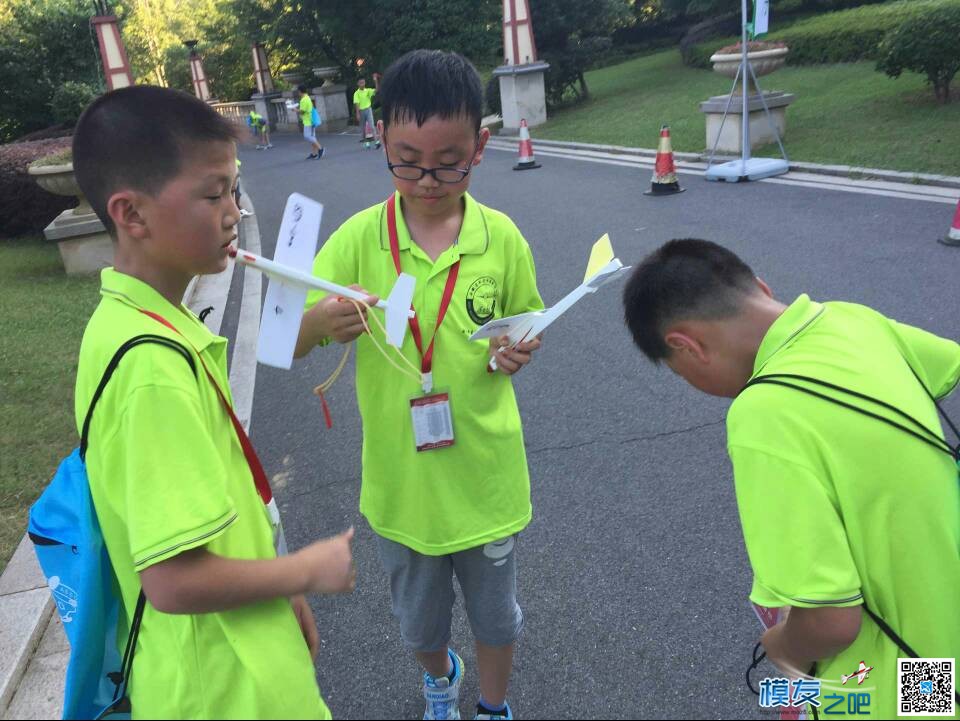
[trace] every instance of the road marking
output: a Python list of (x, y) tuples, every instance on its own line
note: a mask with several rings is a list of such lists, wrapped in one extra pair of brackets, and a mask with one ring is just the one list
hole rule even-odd
[[(958, 194), (957, 189), (864, 179), (857, 179), (792, 171), (786, 175), (754, 181), (768, 183), (906, 199), (955, 205)], [(630, 156), (606, 152), (575, 149), (560, 150), (552, 148), (536, 150), (537, 155), (627, 167), (653, 169), (655, 158), (639, 156)], [(701, 176), (707, 167), (705, 163), (676, 161), (677, 173)], [(511, 144), (504, 144), (494, 140), (487, 144), (487, 148), (516, 153), (516, 148)]]
[[(240, 310), (231, 364), (229, 381), (233, 396), (234, 410), (245, 430), (249, 431), (251, 422), (257, 366), (256, 352), (258, 339), (261, 304), (262, 274), (249, 268), (245, 268)], [(245, 249), (259, 255), (261, 251), (260, 233), (256, 214), (243, 218), (241, 231), (243, 235)], [(243, 195), (243, 206), (250, 210), (254, 210), (248, 196)]]

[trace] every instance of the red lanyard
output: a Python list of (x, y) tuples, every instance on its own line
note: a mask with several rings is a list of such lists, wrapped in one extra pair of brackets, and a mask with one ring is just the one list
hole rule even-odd
[[(263, 468), (248, 436), (225, 396), (205, 363), (201, 354), (197, 350), (197, 355), (229, 416), (251, 471), (258, 492), (264, 504), (269, 504), (272, 499), (272, 491)], [(138, 309), (144, 314), (154, 319), (186, 339), (180, 331), (167, 320), (158, 314), (142, 309)]]
[[(431, 373), (434, 345), (438, 331), (443, 321), (451, 301), (459, 270), (460, 261), (458, 260), (449, 270), (438, 314), (435, 330), (428, 349), (424, 352), (421, 330), (416, 316), (409, 320), (411, 332), (422, 359), (421, 372), (425, 374)], [(387, 211), (387, 221), (391, 252), (398, 275), (402, 272), (399, 251), (399, 243), (396, 218), (396, 209), (395, 194), (386, 201)]]

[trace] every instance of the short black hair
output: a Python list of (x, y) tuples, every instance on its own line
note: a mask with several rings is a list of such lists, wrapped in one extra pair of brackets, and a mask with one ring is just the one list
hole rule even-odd
[(205, 102), (183, 92), (154, 86), (138, 85), (115, 90), (98, 97), (85, 110), (78, 121), (73, 138), (73, 162), (76, 179), (83, 193), (110, 234), (115, 236), (116, 230), (106, 208), (108, 199), (120, 189), (129, 188), (155, 195), (180, 172), (185, 154), (195, 145), (213, 141), (228, 142), (238, 139), (234, 126)]
[(623, 292), (625, 322), (640, 350), (655, 363), (667, 357), (670, 351), (664, 340), (666, 329), (671, 323), (681, 320), (717, 320), (732, 317), (738, 313), (745, 297), (758, 290), (753, 270), (733, 252), (715, 243), (699, 239), (675, 239), (666, 243), (648, 256), (635, 268)]
[(297, 90), (302, 93), (305, 94), (307, 93), (307, 89), (305, 85), (302, 84), (297, 86)]
[(419, 49), (407, 53), (390, 65), (381, 80), (379, 95), (384, 126), (388, 127), (391, 122), (405, 122), (413, 120), (421, 127), (432, 116), (448, 119), (463, 116), (473, 123), (478, 132), (482, 118), (483, 92), (479, 74), (471, 62), (458, 53), (433, 50)]

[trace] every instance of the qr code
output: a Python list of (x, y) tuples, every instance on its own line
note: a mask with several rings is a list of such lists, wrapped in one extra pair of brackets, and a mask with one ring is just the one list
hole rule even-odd
[(956, 664), (955, 659), (945, 658), (929, 658), (907, 659), (899, 658), (898, 663), (898, 716), (916, 715), (925, 716), (953, 716), (955, 712)]

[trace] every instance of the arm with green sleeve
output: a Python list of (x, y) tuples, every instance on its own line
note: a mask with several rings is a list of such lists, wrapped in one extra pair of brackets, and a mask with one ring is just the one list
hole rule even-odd
[[(750, 600), (763, 607), (789, 607), (788, 619), (766, 632), (761, 640), (770, 659), (786, 671), (806, 672), (814, 662), (835, 656), (854, 642), (860, 632), (862, 598), (860, 577), (852, 557), (847, 536), (832, 489), (806, 459), (791, 457), (768, 440), (789, 431), (775, 420), (760, 415), (761, 410), (740, 407), (727, 423), (735, 427), (730, 436), (743, 439), (728, 446), (734, 469), (736, 494), (744, 537), (754, 577)], [(745, 427), (763, 429), (752, 443)]]
[(899, 348), (915, 372), (933, 396), (939, 399), (951, 394), (960, 380), (960, 345), (954, 341), (943, 338), (918, 328), (890, 320), (889, 322)]
[(118, 431), (100, 445), (109, 449), (111, 464), (125, 480), (118, 503), (122, 507), (129, 550), (147, 600), (161, 613), (194, 614), (232, 609), (265, 600), (307, 593), (337, 593), (351, 590), (353, 579), (350, 543), (353, 531), (313, 544), (288, 556), (256, 558), (255, 545), (242, 535), (258, 527), (248, 517), (240, 535), (232, 539), (238, 557), (229, 557), (210, 551), (211, 546), (225, 549), (227, 535), (241, 519), (242, 511), (231, 495), (227, 469), (222, 463), (198, 394), (176, 386), (152, 385), (131, 390)]
[[(364, 322), (353, 303), (341, 300), (320, 290), (311, 290), (307, 297), (294, 357), (302, 358), (319, 345), (325, 345), (332, 340), (343, 344), (351, 342), (364, 332)], [(315, 259), (312, 271), (313, 275), (356, 290), (367, 292), (355, 283), (360, 269), (342, 225), (324, 244)], [(379, 298), (367, 295), (366, 305), (375, 305)], [(366, 308), (362, 317), (366, 319)]]
[(531, 249), (519, 230), (514, 227), (516, 237), (512, 239), (512, 257), (508, 258), (503, 299), (503, 316), (510, 316), (532, 311), (543, 310), (544, 303), (538, 291), (535, 267)]

